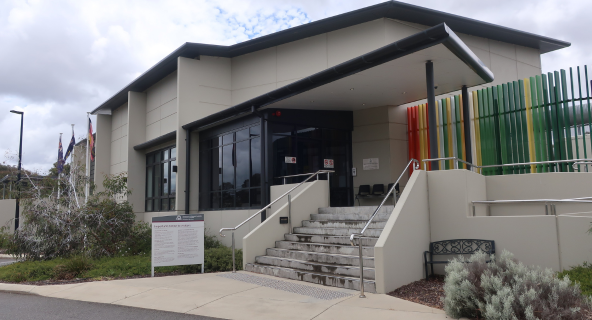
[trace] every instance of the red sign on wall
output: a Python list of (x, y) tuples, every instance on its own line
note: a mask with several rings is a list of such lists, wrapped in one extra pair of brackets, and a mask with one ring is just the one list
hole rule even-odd
[(324, 159), (324, 168), (334, 168), (334, 160), (332, 159)]
[(285, 163), (289, 163), (294, 164), (296, 163), (296, 157), (285, 157)]

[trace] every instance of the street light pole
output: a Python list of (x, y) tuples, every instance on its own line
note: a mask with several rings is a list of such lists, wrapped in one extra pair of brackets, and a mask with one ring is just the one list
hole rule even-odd
[(19, 227), (19, 216), (20, 194), (20, 184), (21, 176), (22, 154), (22, 148), (23, 128), (23, 124), (24, 112), (21, 111), (11, 110), (10, 113), (20, 114), (21, 116), (20, 140), (19, 145), (19, 154), (17, 181), (17, 195), (16, 199), (15, 220), (15, 232)]

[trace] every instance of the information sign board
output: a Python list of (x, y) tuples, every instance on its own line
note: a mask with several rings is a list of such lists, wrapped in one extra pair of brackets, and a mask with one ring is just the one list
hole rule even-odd
[(295, 164), (296, 162), (296, 157), (285, 157), (285, 163), (290, 163)]
[(154, 274), (154, 267), (201, 264), (203, 273), (204, 255), (204, 215), (200, 214), (153, 217), (152, 220), (152, 277)]
[(379, 169), (379, 159), (377, 158), (369, 158), (367, 159), (363, 159), (363, 170), (375, 170)]

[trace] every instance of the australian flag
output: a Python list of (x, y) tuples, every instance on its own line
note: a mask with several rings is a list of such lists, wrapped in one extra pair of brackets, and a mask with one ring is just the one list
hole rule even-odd
[(66, 153), (64, 157), (64, 162), (66, 161), (72, 152), (75, 145), (76, 144), (75, 139), (74, 132), (72, 132), (72, 137), (69, 145), (67, 149)]
[(64, 165), (63, 150), (61, 138), (61, 134), (59, 140), (58, 159), (57, 164), (58, 176), (63, 170)]

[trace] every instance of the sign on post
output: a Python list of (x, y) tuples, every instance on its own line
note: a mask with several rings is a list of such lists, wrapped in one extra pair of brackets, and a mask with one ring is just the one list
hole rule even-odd
[(204, 214), (199, 214), (185, 215), (152, 217), (152, 266), (151, 275), (154, 276), (154, 267), (165, 266), (175, 266), (182, 265), (201, 264), (201, 271), (204, 272)]

